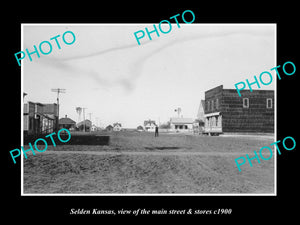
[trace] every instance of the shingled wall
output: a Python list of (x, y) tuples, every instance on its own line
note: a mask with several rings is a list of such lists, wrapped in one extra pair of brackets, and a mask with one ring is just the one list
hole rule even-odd
[[(250, 90), (246, 90), (241, 93), (242, 97), (238, 97), (236, 90), (223, 89), (221, 109), (223, 117), (223, 132), (274, 132), (274, 91), (260, 90), (255, 90), (251, 93)], [(249, 98), (249, 108), (243, 108), (243, 98)], [(267, 98), (272, 98), (272, 108), (268, 109), (266, 106), (267, 102)]]
[[(216, 102), (215, 99), (218, 98), (219, 105), (218, 109), (206, 109), (205, 113), (217, 112), (221, 112), (222, 118), (222, 128), (223, 132), (257, 132), (270, 133), (274, 132), (274, 91), (270, 90), (253, 90), (251, 93), (250, 90), (245, 90), (241, 91), (241, 96), (240, 98), (235, 89), (223, 89), (222, 85), (210, 90), (205, 93), (205, 100), (207, 100)], [(249, 108), (243, 108), (243, 98), (249, 98)], [(266, 108), (267, 101), (267, 97), (272, 99), (272, 108)]]

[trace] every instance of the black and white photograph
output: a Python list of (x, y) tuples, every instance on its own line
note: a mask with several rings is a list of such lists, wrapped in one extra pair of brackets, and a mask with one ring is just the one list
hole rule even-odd
[(5, 176), (1, 181), (5, 196), (3, 203), (3, 221), (30, 223), (98, 224), (119, 222), (126, 223), (136, 220), (162, 222), (165, 218), (168, 223), (176, 222), (210, 224), (251, 221), (259, 223), (296, 219), (298, 208), (294, 203), (297, 193), (298, 152), (296, 143), (298, 130), (297, 109), (297, 18), (296, 5), (288, 2), (262, 4), (253, 2), (197, 2), (195, 6), (174, 2), (166, 4), (150, 2), (123, 3), (95, 2), (44, 2), (24, 2), (5, 7), (6, 13), (2, 13), (3, 38), (2, 117), (2, 171)]
[[(276, 149), (272, 143), (276, 142), (276, 89), (277, 75), (273, 68), (277, 66), (276, 55), (276, 23), (263, 24), (245, 23), (201, 24), (169, 21), (162, 24), (61, 24), (23, 23), (21, 29), (22, 49), (17, 62), (21, 64), (22, 80), (22, 136), (27, 158), (21, 157), (21, 185), (22, 195), (163, 195), (200, 195), (276, 195)], [(288, 63), (285, 70), (290, 74), (294, 67)], [(290, 147), (291, 143), (288, 139), (285, 144)]]

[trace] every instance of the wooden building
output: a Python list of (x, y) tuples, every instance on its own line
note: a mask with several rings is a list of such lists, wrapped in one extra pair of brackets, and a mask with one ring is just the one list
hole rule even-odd
[(23, 113), (23, 124), (24, 134), (27, 135), (31, 135), (46, 134), (54, 132), (56, 128), (58, 123), (57, 104), (43, 104), (41, 103), (28, 101), (28, 102), (24, 104)]
[(155, 132), (155, 128), (157, 125), (155, 121), (153, 120), (149, 120), (151, 119), (147, 120), (144, 121), (144, 125), (145, 131), (151, 132)]
[(59, 129), (65, 128), (69, 130), (75, 130), (76, 124), (77, 123), (73, 120), (67, 117), (67, 116), (66, 114), (64, 118), (60, 118), (59, 121)]
[(92, 124), (91, 131), (94, 132), (102, 130), (99, 128), (101, 127), (99, 127), (94, 124)]
[(105, 129), (105, 130), (110, 132), (113, 131), (113, 126), (112, 125), (108, 125)]
[(253, 132), (262, 133), (274, 133), (274, 90), (253, 90), (252, 92), (249, 90), (241, 90), (242, 97), (240, 97), (235, 89), (223, 89), (223, 85), (219, 86), (205, 92), (205, 105), (204, 109), (205, 125), (204, 132), (210, 134), (215, 134), (227, 132), (242, 132), (249, 133)]
[(92, 127), (92, 122), (90, 120), (86, 119), (82, 121), (77, 123), (76, 125), (77, 129), (77, 130), (81, 131), (90, 132)]
[(119, 122), (113, 124), (113, 131), (121, 131), (122, 130), (122, 126), (121, 123), (117, 123)]
[(192, 132), (195, 120), (192, 118), (174, 117), (172, 118), (170, 118), (170, 127), (171, 131), (180, 132)]
[(144, 130), (143, 126), (139, 125), (137, 128), (137, 131), (141, 131), (139, 132), (143, 131), (144, 131)]

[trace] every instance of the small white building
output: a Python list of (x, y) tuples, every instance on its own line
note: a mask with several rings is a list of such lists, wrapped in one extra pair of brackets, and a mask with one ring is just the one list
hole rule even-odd
[(154, 120), (149, 120), (151, 119), (144, 121), (144, 125), (145, 131), (151, 132), (155, 132), (155, 127), (157, 126)]
[(100, 128), (93, 124), (91, 128), (91, 131), (96, 132), (94, 131), (99, 131), (100, 129)]
[(121, 123), (114, 123), (113, 126), (113, 131), (121, 131), (122, 129), (122, 127)]
[(193, 132), (193, 125), (195, 120), (191, 118), (173, 117), (175, 118), (170, 118), (170, 125), (171, 131), (180, 132)]

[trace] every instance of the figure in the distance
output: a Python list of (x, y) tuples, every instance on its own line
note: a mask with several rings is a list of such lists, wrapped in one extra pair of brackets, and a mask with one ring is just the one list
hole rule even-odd
[(155, 129), (155, 137), (158, 137), (159, 136), (158, 127), (156, 124)]

